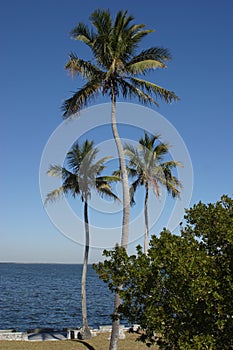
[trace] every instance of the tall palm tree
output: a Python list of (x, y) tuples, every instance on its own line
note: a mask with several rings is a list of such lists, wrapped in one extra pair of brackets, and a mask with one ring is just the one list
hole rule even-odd
[[(118, 152), (122, 178), (123, 200), (123, 210), (122, 229), (121, 246), (127, 249), (128, 240), (130, 213), (130, 204), (128, 178), (123, 148), (118, 132), (116, 116), (116, 101), (118, 97), (129, 98), (135, 98), (144, 104), (153, 104), (157, 105), (157, 98), (163, 99), (168, 103), (179, 98), (172, 92), (156, 84), (143, 79), (143, 75), (152, 70), (159, 68), (166, 68), (165, 62), (172, 58), (167, 49), (159, 47), (152, 47), (148, 49), (137, 52), (140, 43), (143, 38), (154, 30), (146, 29), (144, 24), (133, 24), (134, 17), (130, 16), (127, 12), (119, 11), (113, 20), (109, 11), (97, 9), (90, 15), (91, 29), (83, 23), (78, 23), (71, 33), (73, 38), (84, 43), (90, 48), (93, 55), (93, 61), (86, 61), (72, 53), (66, 67), (73, 75), (79, 74), (87, 82), (68, 99), (63, 103), (64, 118), (68, 118), (77, 113), (93, 99), (102, 94), (106, 94), (110, 96), (112, 106), (111, 115), (111, 120), (112, 130)], [(117, 349), (119, 329), (119, 320), (114, 319), (110, 345), (111, 350)], [(120, 302), (120, 298), (116, 293), (115, 302), (115, 310)]]
[(66, 195), (71, 194), (74, 198), (81, 195), (81, 199), (84, 204), (85, 245), (84, 258), (81, 285), (82, 313), (82, 337), (86, 339), (90, 338), (91, 336), (90, 330), (88, 326), (86, 300), (86, 280), (88, 260), (89, 250), (89, 229), (88, 206), (88, 202), (91, 196), (91, 191), (95, 189), (100, 196), (106, 196), (118, 201), (118, 197), (112, 192), (110, 183), (119, 180), (119, 178), (115, 176), (101, 176), (102, 171), (105, 169), (105, 161), (111, 157), (105, 157), (96, 161), (96, 157), (98, 153), (98, 149), (93, 147), (93, 141), (86, 140), (81, 146), (77, 141), (66, 155), (66, 162), (70, 170), (64, 167), (57, 165), (49, 166), (48, 175), (62, 178), (62, 185), (48, 194), (46, 198), (46, 202), (55, 200), (62, 195)]
[(130, 188), (131, 198), (131, 203), (135, 204), (134, 196), (135, 192), (139, 186), (145, 186), (144, 213), (145, 226), (144, 241), (144, 253), (147, 254), (148, 250), (149, 221), (148, 216), (148, 204), (149, 188), (152, 188), (156, 196), (161, 196), (160, 186), (165, 186), (167, 190), (172, 196), (174, 198), (179, 196), (182, 187), (181, 183), (176, 176), (171, 173), (178, 166), (183, 166), (180, 162), (172, 160), (164, 161), (164, 157), (169, 153), (169, 144), (159, 142), (160, 135), (148, 135), (146, 132), (143, 137), (139, 141), (138, 148), (136, 148), (130, 144), (125, 144), (124, 148), (125, 152), (129, 159), (129, 163), (128, 172), (131, 177), (135, 179)]

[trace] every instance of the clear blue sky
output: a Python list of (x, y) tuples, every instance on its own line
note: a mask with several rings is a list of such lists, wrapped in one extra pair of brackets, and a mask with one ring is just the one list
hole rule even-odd
[[(121, 0), (116, 2), (104, 1), (60, 1), (50, 0), (32, 1), (26, 0), (18, 1), (2, 1), (0, 6), (1, 46), (0, 66), (1, 102), (1, 230), (0, 261), (33, 261), (82, 262), (82, 246), (73, 242), (60, 233), (50, 221), (43, 207), (39, 186), (39, 169), (42, 152), (49, 137), (62, 121), (60, 107), (64, 99), (70, 96), (70, 91), (74, 91), (79, 85), (68, 76), (64, 69), (70, 51), (75, 51), (82, 57), (87, 57), (88, 51), (80, 44), (70, 39), (69, 33), (78, 21), (87, 22), (90, 14), (96, 7), (110, 8), (113, 15), (120, 9), (127, 9), (135, 18), (135, 22), (145, 24), (156, 31), (144, 40), (141, 47), (162, 46), (169, 48), (173, 56), (167, 70), (158, 72), (156, 82), (176, 92), (182, 100), (169, 106), (161, 102), (159, 110), (181, 135), (189, 151), (193, 166), (194, 176), (194, 185), (191, 205), (198, 201), (211, 202), (218, 200), (222, 194), (232, 194), (233, 154), (233, 117), (233, 24), (232, 20), (233, 4), (232, 0), (192, 1), (179, 0), (175, 2), (171, 0), (165, 2), (148, 0), (141, 1)], [(101, 249), (91, 249), (90, 261), (97, 261), (101, 256)]]

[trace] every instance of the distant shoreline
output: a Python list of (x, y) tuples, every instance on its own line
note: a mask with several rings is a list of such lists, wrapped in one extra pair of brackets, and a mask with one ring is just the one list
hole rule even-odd
[[(0, 261), (0, 264), (19, 264), (26, 265), (24, 264), (33, 265), (37, 265), (41, 264), (48, 265), (82, 265), (82, 263), (68, 262), (16, 262), (8, 261), (10, 262), (6, 261)], [(87, 264), (90, 266), (93, 264), (91, 263)]]

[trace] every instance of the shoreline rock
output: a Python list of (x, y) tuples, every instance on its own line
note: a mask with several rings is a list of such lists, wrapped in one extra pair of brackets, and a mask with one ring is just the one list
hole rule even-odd
[[(14, 329), (0, 330), (0, 340), (19, 341), (54, 341), (74, 339), (78, 339), (78, 335), (80, 331), (80, 328), (71, 328), (60, 330), (56, 330), (49, 328), (38, 328), (34, 329), (30, 329), (25, 332), (18, 332)], [(91, 333), (93, 337), (101, 333), (111, 333), (112, 325), (104, 325), (99, 327), (99, 329), (91, 329)], [(125, 332), (129, 331), (129, 328), (122, 325), (120, 329), (119, 339), (125, 339)]]

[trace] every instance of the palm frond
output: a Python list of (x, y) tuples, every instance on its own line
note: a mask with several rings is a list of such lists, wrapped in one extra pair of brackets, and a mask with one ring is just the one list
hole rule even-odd
[(129, 78), (129, 79), (133, 85), (137, 88), (142, 90), (142, 92), (145, 92), (149, 94), (153, 94), (157, 97), (156, 98), (164, 99), (166, 102), (170, 102), (174, 101), (179, 100), (179, 97), (175, 95), (175, 93), (164, 88), (158, 85), (147, 81), (142, 79), (136, 78), (131, 78), (133, 77)]
[(161, 135), (159, 134), (155, 134), (149, 135), (148, 133), (144, 132), (144, 136), (139, 139), (139, 143), (138, 145), (139, 149), (141, 149), (145, 148), (151, 151), (153, 151), (155, 146), (155, 142), (159, 140), (161, 137)]
[(143, 160), (144, 165), (145, 163), (145, 168), (148, 169), (153, 168), (155, 165), (156, 154), (154, 150), (154, 143), (159, 139), (160, 135), (156, 134), (157, 135), (151, 135), (151, 136), (147, 133), (145, 131), (143, 139), (141, 137), (138, 144), (138, 148), (141, 153)]
[[(125, 64), (126, 66), (127, 64), (127, 62), (129, 62), (135, 54), (139, 44), (143, 37), (154, 31), (155, 30), (135, 30), (135, 32), (133, 33), (129, 30), (125, 33), (124, 38), (124, 46), (122, 45), (121, 53), (122, 53), (121, 57)], [(142, 28), (146, 26), (142, 25), (138, 25), (138, 27), (140, 27)]]
[(80, 145), (78, 141), (74, 143), (71, 150), (67, 153), (66, 157), (66, 161), (68, 165), (72, 170), (73, 172), (77, 174), (79, 172), (80, 168), (81, 165), (91, 152), (97, 154), (97, 150), (93, 148), (94, 142), (92, 141), (86, 140)]
[(127, 31), (129, 34), (131, 36), (135, 34), (141, 29), (145, 28), (145, 24), (132, 24), (128, 29), (128, 31)]
[(103, 184), (97, 187), (96, 188), (98, 192), (99, 195), (104, 198), (104, 197), (106, 198), (113, 199), (115, 201), (121, 202), (121, 201), (118, 196), (113, 193), (111, 189), (112, 188), (107, 185), (107, 184)]
[(137, 62), (133, 64), (128, 67), (126, 67), (126, 72), (133, 75), (141, 74), (145, 74), (149, 71), (153, 69), (154, 70), (158, 68), (165, 68), (165, 65), (157, 61), (151, 60), (145, 60), (143, 61)]
[(140, 175), (139, 173), (139, 175), (135, 181), (131, 184), (130, 189), (130, 203), (131, 205), (135, 205), (136, 203), (134, 197), (136, 191), (139, 186), (142, 185), (142, 179)]
[(50, 164), (49, 169), (47, 172), (48, 175), (51, 176), (55, 177), (62, 178), (62, 170), (63, 168), (61, 166), (57, 165), (51, 165)]
[(149, 34), (155, 31), (153, 30), (155, 29), (147, 29), (143, 30), (139, 30), (134, 33), (131, 37), (132, 44), (130, 45), (135, 47), (133, 48), (137, 48), (138, 46), (138, 45), (142, 39), (143, 38)]
[(121, 178), (121, 172), (120, 168), (118, 169), (114, 171), (113, 170), (112, 176), (115, 176)]
[(113, 49), (115, 56), (121, 58), (125, 63), (133, 55), (137, 48), (139, 43), (143, 37), (154, 31), (152, 30), (146, 30), (144, 24), (139, 24), (135, 25), (135, 24), (130, 25), (134, 18), (132, 15), (128, 15), (128, 11), (122, 12), (124, 11), (119, 11), (116, 16), (115, 20), (113, 24), (113, 33), (112, 37)]
[(156, 157), (156, 161), (158, 162), (159, 161), (161, 162), (164, 156), (168, 154), (170, 147), (170, 145), (168, 143), (162, 142), (160, 143), (154, 147), (154, 153)]
[[(98, 149), (93, 147), (93, 143), (89, 143), (89, 141), (86, 142), (88, 143), (83, 144), (83, 148), (81, 149), (82, 159), (81, 165), (82, 164), (86, 164), (86, 165), (91, 167), (94, 163), (93, 163), (95, 160), (99, 152), (99, 150)], [(100, 164), (104, 162), (98, 161), (100, 162), (94, 164)]]
[[(95, 162), (96, 168), (97, 170), (99, 166), (100, 167), (104, 166), (103, 170), (106, 166), (105, 164), (108, 160), (112, 159), (112, 156), (105, 156), (99, 159), (99, 160)], [(92, 161), (96, 158), (97, 152), (92, 159), (92, 157), (89, 159)], [(99, 153), (99, 150), (98, 151)]]
[(95, 187), (98, 192), (100, 196), (110, 198), (108, 199), (113, 199), (117, 201), (121, 201), (120, 200), (117, 195), (114, 194), (114, 192), (112, 192), (112, 189), (110, 183), (115, 182), (121, 181), (121, 179), (119, 177), (115, 176), (97, 176), (95, 180)]
[(99, 176), (106, 167), (106, 164), (105, 164), (108, 160), (112, 158), (111, 156), (107, 156), (102, 158), (97, 161), (94, 162), (96, 156), (97, 155), (92, 152), (89, 157), (85, 158), (84, 162), (81, 165), (80, 171), (85, 174), (86, 173), (88, 177), (93, 178), (93, 179), (97, 176)]
[(113, 33), (116, 35), (119, 35), (121, 32), (126, 31), (129, 24), (133, 19), (134, 21), (134, 17), (130, 15), (128, 16), (127, 17), (128, 12), (127, 10), (123, 12), (121, 9), (117, 14), (113, 25), (114, 31)]
[(180, 190), (183, 188), (181, 183), (176, 177), (172, 176), (168, 177), (170, 178), (166, 178), (166, 186), (168, 193), (172, 195), (173, 198), (180, 197)]
[(142, 50), (139, 54), (135, 56), (128, 62), (127, 61), (126, 67), (130, 67), (137, 63), (149, 60), (150, 61), (152, 61), (160, 63), (163, 67), (164, 68), (165, 67), (165, 63), (164, 62), (171, 59), (172, 58), (170, 53), (168, 49), (160, 47), (151, 47), (151, 48), (144, 50)]
[(124, 148), (124, 152), (126, 153), (129, 152), (132, 154), (138, 155), (138, 153), (137, 148), (136, 148), (130, 143), (124, 143), (123, 148)]
[(159, 197), (161, 196), (161, 193), (160, 188), (158, 183), (158, 179), (156, 178), (151, 177), (149, 180), (151, 186), (156, 196)]
[(51, 176), (60, 178), (64, 181), (69, 178), (69, 177), (73, 175), (71, 172), (64, 167), (62, 167), (59, 165), (51, 165), (50, 164), (49, 169), (47, 172), (48, 175)]
[(92, 51), (97, 62), (101, 66), (107, 69), (111, 64), (113, 58), (111, 44), (112, 21), (111, 16), (109, 10), (104, 10), (96, 9), (90, 17), (92, 23), (96, 30), (96, 38), (92, 46)]
[(96, 179), (97, 181), (109, 183), (114, 182), (120, 182), (122, 181), (120, 177), (116, 175), (111, 175), (107, 176), (106, 175), (102, 176), (98, 176)]
[(172, 174), (172, 169), (177, 167), (178, 166), (183, 166), (182, 163), (181, 163), (177, 161), (169, 161), (161, 164), (161, 168), (163, 172), (163, 177), (160, 178), (160, 182), (167, 188), (167, 192), (172, 195), (173, 198), (178, 197), (179, 197), (180, 193), (180, 191), (183, 187), (180, 181), (177, 177)]
[(105, 73), (95, 65), (88, 61), (83, 60), (78, 57), (73, 53), (69, 54), (70, 59), (65, 66), (65, 69), (69, 70), (71, 72), (72, 76), (74, 76), (79, 73), (83, 78), (88, 79), (97, 79), (101, 80), (105, 78)]
[(70, 173), (70, 176), (65, 179), (63, 183), (64, 190), (66, 194), (69, 193), (75, 198), (78, 195), (83, 191), (81, 179), (80, 179), (79, 175), (74, 174)]
[[(138, 152), (137, 147), (136, 149), (133, 145), (126, 143), (124, 145), (124, 152), (127, 157), (129, 157), (129, 165), (135, 167), (137, 172), (139, 173), (143, 170), (144, 166), (144, 165), (139, 153)], [(131, 173), (132, 175), (132, 172)]]
[(129, 24), (134, 18), (131, 16), (127, 16), (127, 11), (123, 12), (122, 11), (118, 11), (115, 20), (113, 24), (112, 33), (112, 39), (111, 44), (113, 55), (113, 57), (121, 59), (126, 59), (126, 58), (129, 53), (129, 45), (128, 28)]
[(131, 84), (125, 80), (123, 79), (118, 79), (118, 87), (120, 90), (124, 98), (130, 98), (128, 99), (136, 98), (140, 101), (139, 102), (145, 105), (154, 104), (158, 106), (158, 103), (148, 94), (144, 92), (137, 87), (134, 82)]
[(48, 193), (45, 200), (44, 204), (46, 205), (50, 202), (53, 202), (60, 198), (60, 197), (64, 195), (64, 188), (65, 187), (61, 186), (60, 187)]
[(135, 167), (131, 166), (133, 167), (128, 167), (127, 165), (127, 171), (129, 178), (133, 178), (137, 176), (138, 175), (138, 171)]
[(172, 169), (178, 167), (184, 167), (183, 163), (179, 161), (170, 160), (172, 161), (168, 161), (161, 164), (161, 166), (165, 169)]
[(66, 119), (78, 113), (82, 108), (87, 106), (89, 102), (100, 94), (101, 90), (102, 83), (103, 82), (98, 79), (94, 79), (89, 81), (85, 84), (83, 88), (79, 89), (76, 93), (74, 93), (72, 97), (66, 100), (63, 104), (62, 109), (64, 112), (63, 116), (65, 120)]
[(70, 34), (73, 39), (81, 41), (88, 45), (90, 47), (92, 47), (93, 43), (94, 42), (96, 38), (96, 34), (92, 31), (94, 30), (90, 30), (88, 26), (83, 23), (79, 22), (76, 27), (74, 27), (70, 33)]
[(90, 15), (90, 20), (96, 31), (96, 37), (91, 48), (95, 58), (99, 65), (107, 69), (111, 64), (113, 56), (111, 53), (112, 51), (111, 44), (112, 22), (111, 16), (109, 10), (103, 10), (97, 9)]
[(78, 142), (76, 143), (75, 144), (74, 150), (75, 152), (79, 152), (81, 153), (81, 157), (82, 159), (84, 158), (91, 153), (97, 155), (99, 151), (97, 148), (94, 148), (94, 142), (95, 141), (86, 139), (80, 146)]
[(112, 25), (112, 21), (110, 12), (111, 11), (107, 10), (96, 9), (91, 15), (89, 18), (91, 22), (96, 29), (98, 34), (99, 35), (112, 32), (111, 31)]
[[(134, 178), (138, 174), (136, 169), (132, 167), (126, 166), (126, 168), (128, 175), (129, 178)], [(117, 176), (122, 182), (121, 176), (121, 172), (119, 168), (117, 171), (116, 169), (113, 173), (113, 176)]]

